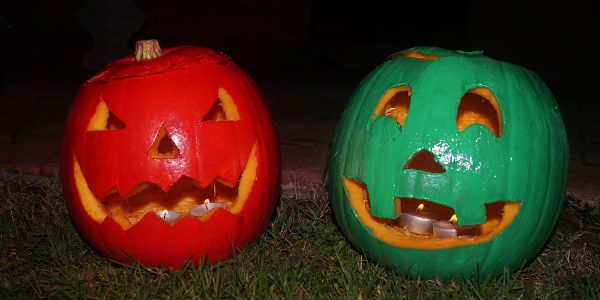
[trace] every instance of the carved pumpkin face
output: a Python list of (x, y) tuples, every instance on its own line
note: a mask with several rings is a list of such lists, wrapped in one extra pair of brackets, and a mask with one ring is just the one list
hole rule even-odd
[[(234, 249), (242, 248), (257, 238), (264, 229), (274, 209), (278, 182), (279, 155), (271, 119), (260, 94), (252, 80), (227, 57), (204, 48), (181, 47), (166, 50), (164, 56), (148, 61), (137, 62), (132, 57), (116, 61), (82, 86), (72, 107), (67, 123), (62, 152), (61, 171), (68, 207), (76, 224), (85, 238), (104, 255), (129, 264), (132, 257), (144, 264), (182, 267), (190, 258), (196, 264), (205, 259), (214, 262), (229, 257)], [(202, 214), (191, 213), (195, 207), (208, 207)]]
[[(437, 48), (421, 47), (399, 52), (374, 71), (361, 83), (344, 112), (336, 131), (330, 166), (330, 189), (333, 210), (345, 235), (371, 258), (389, 267), (417, 276), (449, 278), (453, 276), (496, 275), (506, 267), (512, 270), (518, 269), (539, 251), (553, 230), (560, 210), (565, 189), (568, 154), (565, 129), (553, 96), (541, 80), (533, 73), (518, 66), (493, 60), (477, 52), (470, 53), (449, 51)], [(452, 235), (444, 235), (446, 227)]]

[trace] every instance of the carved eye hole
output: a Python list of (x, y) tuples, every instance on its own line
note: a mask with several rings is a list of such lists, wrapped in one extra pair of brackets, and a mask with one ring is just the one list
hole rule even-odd
[(220, 121), (227, 120), (227, 117), (225, 112), (223, 108), (223, 105), (220, 99), (217, 99), (213, 106), (209, 111), (204, 118), (204, 121)]
[(470, 90), (462, 96), (457, 115), (457, 123), (459, 132), (461, 132), (473, 124), (480, 124), (486, 126), (497, 137), (501, 137), (503, 128), (502, 121), (502, 116), (498, 102), (495, 96), (489, 88), (476, 88)]
[(225, 89), (220, 87), (218, 91), (218, 98), (215, 102), (212, 107), (204, 117), (203, 121), (219, 121), (238, 120), (240, 119), (236, 104), (235, 103), (229, 93)]
[(375, 109), (374, 116), (377, 117), (382, 116), (386, 116), (395, 119), (403, 127), (407, 116), (410, 104), (411, 92), (411, 88), (408, 86), (400, 86), (391, 88), (382, 96), (378, 104)]
[(106, 103), (102, 100), (98, 105), (96, 109), (95, 113), (90, 122), (87, 129), (89, 131), (108, 131), (117, 130), (125, 128), (125, 124), (109, 109)]

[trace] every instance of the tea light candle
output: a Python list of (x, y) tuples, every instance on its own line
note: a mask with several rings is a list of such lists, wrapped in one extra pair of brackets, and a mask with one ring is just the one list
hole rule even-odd
[(431, 235), (433, 230), (433, 224), (437, 219), (437, 215), (433, 212), (424, 210), (424, 204), (420, 204), (415, 213), (400, 213), (399, 223), (400, 227), (412, 233), (423, 235)]
[(204, 215), (210, 211), (211, 210), (218, 208), (226, 209), (226, 205), (223, 203), (212, 202), (211, 203), (209, 199), (205, 199), (204, 204), (201, 204), (192, 208), (189, 212), (192, 216), (196, 217), (200, 217)]
[(438, 221), (433, 224), (433, 236), (437, 238), (454, 238), (458, 236), (458, 233), (456, 228), (454, 224), (448, 221)]
[(181, 217), (182, 214), (178, 212), (174, 211), (170, 211), (165, 209), (165, 210), (155, 212), (156, 215), (168, 224), (170, 224), (174, 222)]
[(478, 226), (468, 226), (458, 227), (457, 222), (457, 218), (455, 214), (447, 221), (438, 221), (433, 224), (433, 233), (434, 237), (441, 238), (449, 238), (454, 237), (461, 236), (466, 238), (475, 236), (477, 233)]

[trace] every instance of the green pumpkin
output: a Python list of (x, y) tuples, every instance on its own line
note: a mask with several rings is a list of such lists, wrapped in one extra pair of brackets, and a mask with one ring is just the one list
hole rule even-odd
[[(397, 53), (366, 77), (355, 92), (342, 115), (335, 134), (329, 172), (332, 207), (340, 227), (351, 243), (372, 259), (390, 268), (425, 278), (438, 278), (488, 276), (520, 268), (540, 251), (553, 231), (562, 206), (569, 160), (566, 132), (556, 103), (549, 89), (537, 75), (523, 67), (485, 57), (481, 52), (452, 51), (431, 47), (416, 47)], [(402, 220), (402, 215), (423, 216), (435, 220), (450, 221), (456, 237), (443, 237), (436, 233), (415, 231)], [(427, 211), (437, 216), (428, 216)]]

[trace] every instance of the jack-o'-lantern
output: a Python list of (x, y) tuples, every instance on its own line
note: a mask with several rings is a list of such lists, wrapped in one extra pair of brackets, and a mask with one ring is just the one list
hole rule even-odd
[(135, 56), (122, 59), (110, 64), (81, 87), (68, 116), (61, 155), (61, 175), (68, 207), (74, 221), (83, 236), (103, 255), (125, 263), (139, 262), (151, 266), (183, 267), (189, 260), (196, 265), (206, 261), (215, 262), (227, 258), (259, 237), (269, 220), (275, 207), (279, 176), (279, 153), (271, 118), (256, 84), (229, 57), (206, 48), (194, 47), (177, 47), (162, 51), (156, 41), (139, 41)]
[(561, 208), (565, 190), (568, 165), (568, 151), (565, 129), (556, 103), (548, 88), (536, 74), (522, 67), (486, 57), (480, 52), (451, 51), (432, 47), (417, 47), (397, 53), (367, 76), (355, 92), (342, 115), (335, 134), (329, 173), (332, 208), (343, 232), (352, 243), (369, 257), (386, 266), (415, 276), (449, 278), (456, 276), (472, 277), (498, 274), (506, 268), (512, 270), (518, 269), (539, 252), (553, 231)]

